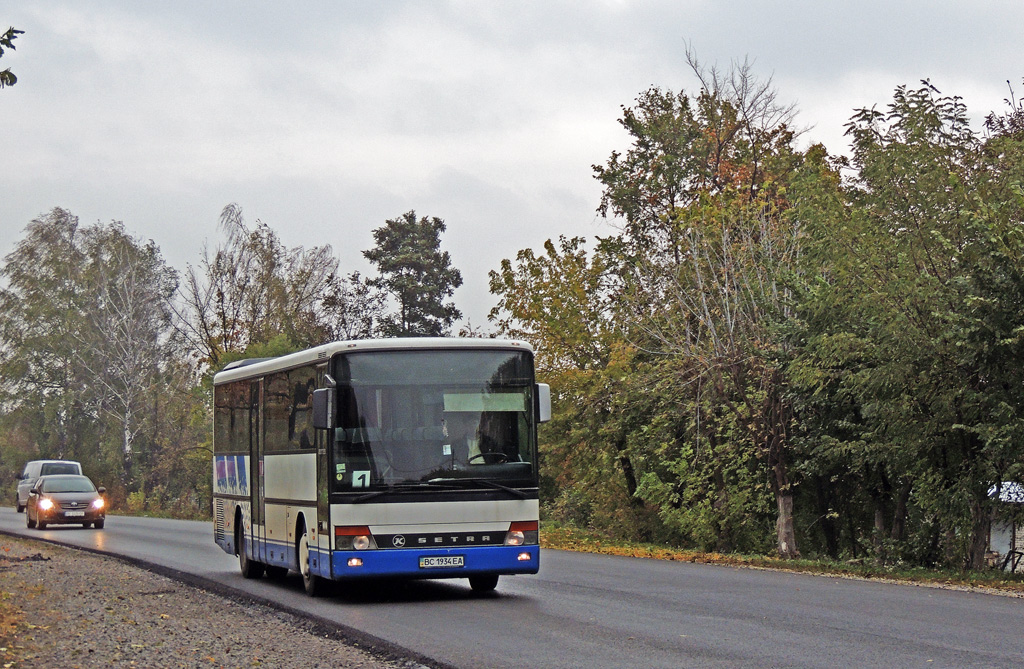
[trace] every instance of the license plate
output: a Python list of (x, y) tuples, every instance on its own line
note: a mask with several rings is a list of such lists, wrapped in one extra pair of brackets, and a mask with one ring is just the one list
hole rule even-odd
[(419, 557), (419, 566), (421, 569), (440, 568), (455, 568), (464, 566), (464, 556), (436, 556), (432, 557)]
[(85, 511), (66, 511), (65, 514), (66, 517), (85, 517)]

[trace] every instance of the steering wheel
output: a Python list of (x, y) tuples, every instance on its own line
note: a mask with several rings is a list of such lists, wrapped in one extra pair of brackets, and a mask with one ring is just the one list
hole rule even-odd
[[(468, 463), (472, 464), (476, 460), (483, 460), (485, 464), (499, 464), (509, 462), (508, 456), (504, 452), (497, 451), (498, 452), (478, 453), (468, 458)], [(489, 461), (489, 458), (494, 458), (496, 461)]]

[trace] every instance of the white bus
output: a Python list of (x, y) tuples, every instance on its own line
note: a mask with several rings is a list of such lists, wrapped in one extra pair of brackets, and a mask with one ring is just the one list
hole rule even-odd
[(315, 597), (327, 578), (338, 580), (377, 577), (468, 578), (473, 590), (494, 590), (501, 574), (536, 574), (539, 568), (537, 423), (550, 419), (550, 390), (534, 380), (533, 351), (524, 342), (481, 339), (395, 339), (338, 342), (277, 358), (234, 362), (214, 376), (214, 438), (213, 485), (215, 541), (228, 553), (238, 555), (241, 573), (248, 579), (299, 571), (307, 592)]

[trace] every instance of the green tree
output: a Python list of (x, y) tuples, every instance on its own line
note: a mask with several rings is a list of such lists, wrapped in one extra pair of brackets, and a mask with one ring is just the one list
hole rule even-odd
[(81, 439), (93, 434), (93, 408), (86, 399), (74, 344), (86, 327), (87, 302), (80, 288), (86, 261), (81, 245), (78, 218), (65, 210), (57, 208), (30, 223), (12, 253), (5, 257), (2, 273), (6, 286), (0, 293), (0, 374), (4, 408), (9, 409), (7, 419), (16, 422), (17, 426), (10, 424), (8, 433), (14, 435), (25, 450), (24, 456), (70, 458), (80, 456)]
[[(793, 488), (789, 460), (792, 413), (778, 356), (782, 342), (774, 333), (774, 325), (788, 317), (785, 279), (799, 254), (800, 222), (785, 215), (790, 203), (786, 193), (789, 177), (805, 160), (793, 149), (792, 108), (780, 105), (771, 84), (757, 79), (746, 62), (726, 76), (702, 68), (691, 54), (690, 63), (703, 85), (697, 96), (651, 89), (639, 97), (635, 109), (625, 109), (621, 123), (631, 135), (632, 145), (624, 156), (615, 151), (606, 165), (593, 167), (604, 188), (599, 213), (616, 215), (623, 233), (605, 244), (615, 247), (623, 287), (622, 301), (635, 345), (673, 359), (662, 378), (676, 380), (677, 405), (699, 389), (686, 411), (706, 413), (671, 422), (673, 431), (689, 430), (692, 446), (675, 437), (672, 452), (661, 452), (660, 458), (702, 458), (725, 467), (720, 449), (757, 454), (767, 467), (777, 507), (777, 545), (780, 556), (799, 555), (793, 518)], [(648, 475), (645, 491), (672, 504), (664, 506), (668, 514), (681, 497), (670, 490), (706, 486), (675, 480), (684, 469), (705, 479), (705, 469), (661, 467), (661, 476)], [(709, 514), (722, 507), (723, 498), (742, 498), (737, 489), (723, 489), (729, 479), (722, 468), (708, 480)]]
[(499, 298), (489, 317), (501, 334), (530, 342), (536, 348), (538, 375), (551, 385), (556, 412), (553, 422), (543, 428), (546, 447), (542, 455), (542, 476), (546, 509), (552, 516), (632, 538), (643, 536), (642, 501), (637, 495), (638, 475), (627, 440), (639, 395), (630, 392), (623, 380), (630, 375), (636, 351), (625, 341), (615, 315), (618, 279), (609, 271), (608, 259), (601, 248), (589, 254), (582, 238), (559, 238), (557, 244), (549, 239), (539, 254), (530, 249), (520, 250), (514, 260), (502, 260), (500, 270), (490, 272), (490, 292)]
[[(839, 463), (848, 473), (833, 469), (831, 476), (845, 478), (873, 513), (866, 518), (868, 535), (879, 559), (901, 558), (982, 568), (993, 503), (988, 490), (1019, 470), (1021, 424), (1017, 410), (1022, 401), (1019, 381), (1009, 378), (1021, 361), (1020, 268), (1024, 255), (1019, 226), (1021, 208), (1019, 163), (1005, 158), (1020, 154), (1019, 140), (1010, 133), (983, 143), (971, 129), (963, 103), (926, 83), (916, 89), (899, 87), (886, 111), (859, 110), (847, 128), (853, 143), (854, 178), (847, 187), (846, 202), (810, 230), (807, 252), (824, 268), (823, 279), (811, 288), (801, 306), (805, 324), (791, 376), (804, 394), (821, 397), (816, 414), (822, 445), (808, 466), (822, 473)], [(821, 410), (824, 403), (847, 408), (829, 413)]]
[[(24, 34), (25, 31), (17, 30), (11, 26), (7, 31), (0, 36), (0, 57), (2, 57), (5, 49), (15, 50), (14, 41), (19, 35)], [(17, 83), (17, 77), (11, 72), (10, 68), (0, 71), (0, 90), (6, 86), (11, 86)]]
[(452, 325), (463, 315), (452, 303), (446, 301), (462, 283), (461, 272), (452, 267), (449, 253), (440, 251), (440, 236), (447, 228), (441, 219), (434, 217), (423, 217), (418, 220), (414, 211), (409, 211), (400, 217), (386, 221), (385, 225), (373, 231), (375, 247), (362, 253), (375, 266), (379, 275), (367, 283), (387, 293), (397, 301), (398, 312), (382, 317), (380, 324), (381, 333), (386, 336), (443, 336), (449, 333)]
[(240, 206), (229, 204), (221, 214), (221, 227), (228, 239), (212, 253), (205, 249), (198, 267), (189, 266), (185, 275), (176, 327), (183, 346), (203, 371), (220, 368), (225, 353), (241, 353), (253, 345), (267, 342), (280, 335), (285, 335), (295, 348), (302, 348), (322, 343), (329, 337), (328, 327), (324, 322), (323, 303), (335, 285), (338, 262), (329, 246), (287, 248), (274, 230), (259, 220), (252, 230), (245, 224)]
[[(0, 384), (5, 412), (1, 419), (5, 428), (0, 438), (5, 463), (19, 463), (38, 457), (62, 457), (82, 460), (88, 473), (109, 487), (115, 501), (145, 488), (168, 483), (151, 470), (168, 444), (188, 433), (184, 426), (194, 427), (204, 410), (188, 392), (192, 377), (169, 357), (169, 300), (175, 288), (175, 273), (165, 265), (155, 244), (133, 238), (120, 223), (80, 227), (77, 217), (64, 210), (58, 208), (30, 223), (23, 238), (6, 258), (2, 273), (8, 285), (0, 295)], [(169, 415), (190, 419), (170, 423), (164, 419)]]
[(370, 338), (376, 335), (381, 320), (384, 316), (386, 305), (386, 296), (375, 288), (356, 271), (345, 277), (336, 279), (324, 298), (323, 304), (325, 324), (331, 340), (349, 340)]

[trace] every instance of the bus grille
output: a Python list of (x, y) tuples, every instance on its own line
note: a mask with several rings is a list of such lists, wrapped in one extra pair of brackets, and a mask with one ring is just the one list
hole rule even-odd
[(214, 531), (215, 541), (222, 541), (224, 538), (225, 518), (224, 499), (216, 499), (214, 507)]
[(502, 545), (505, 539), (506, 531), (495, 531), (460, 533), (398, 534), (374, 534), (378, 547), (382, 549), (405, 548), (440, 548), (486, 546)]

